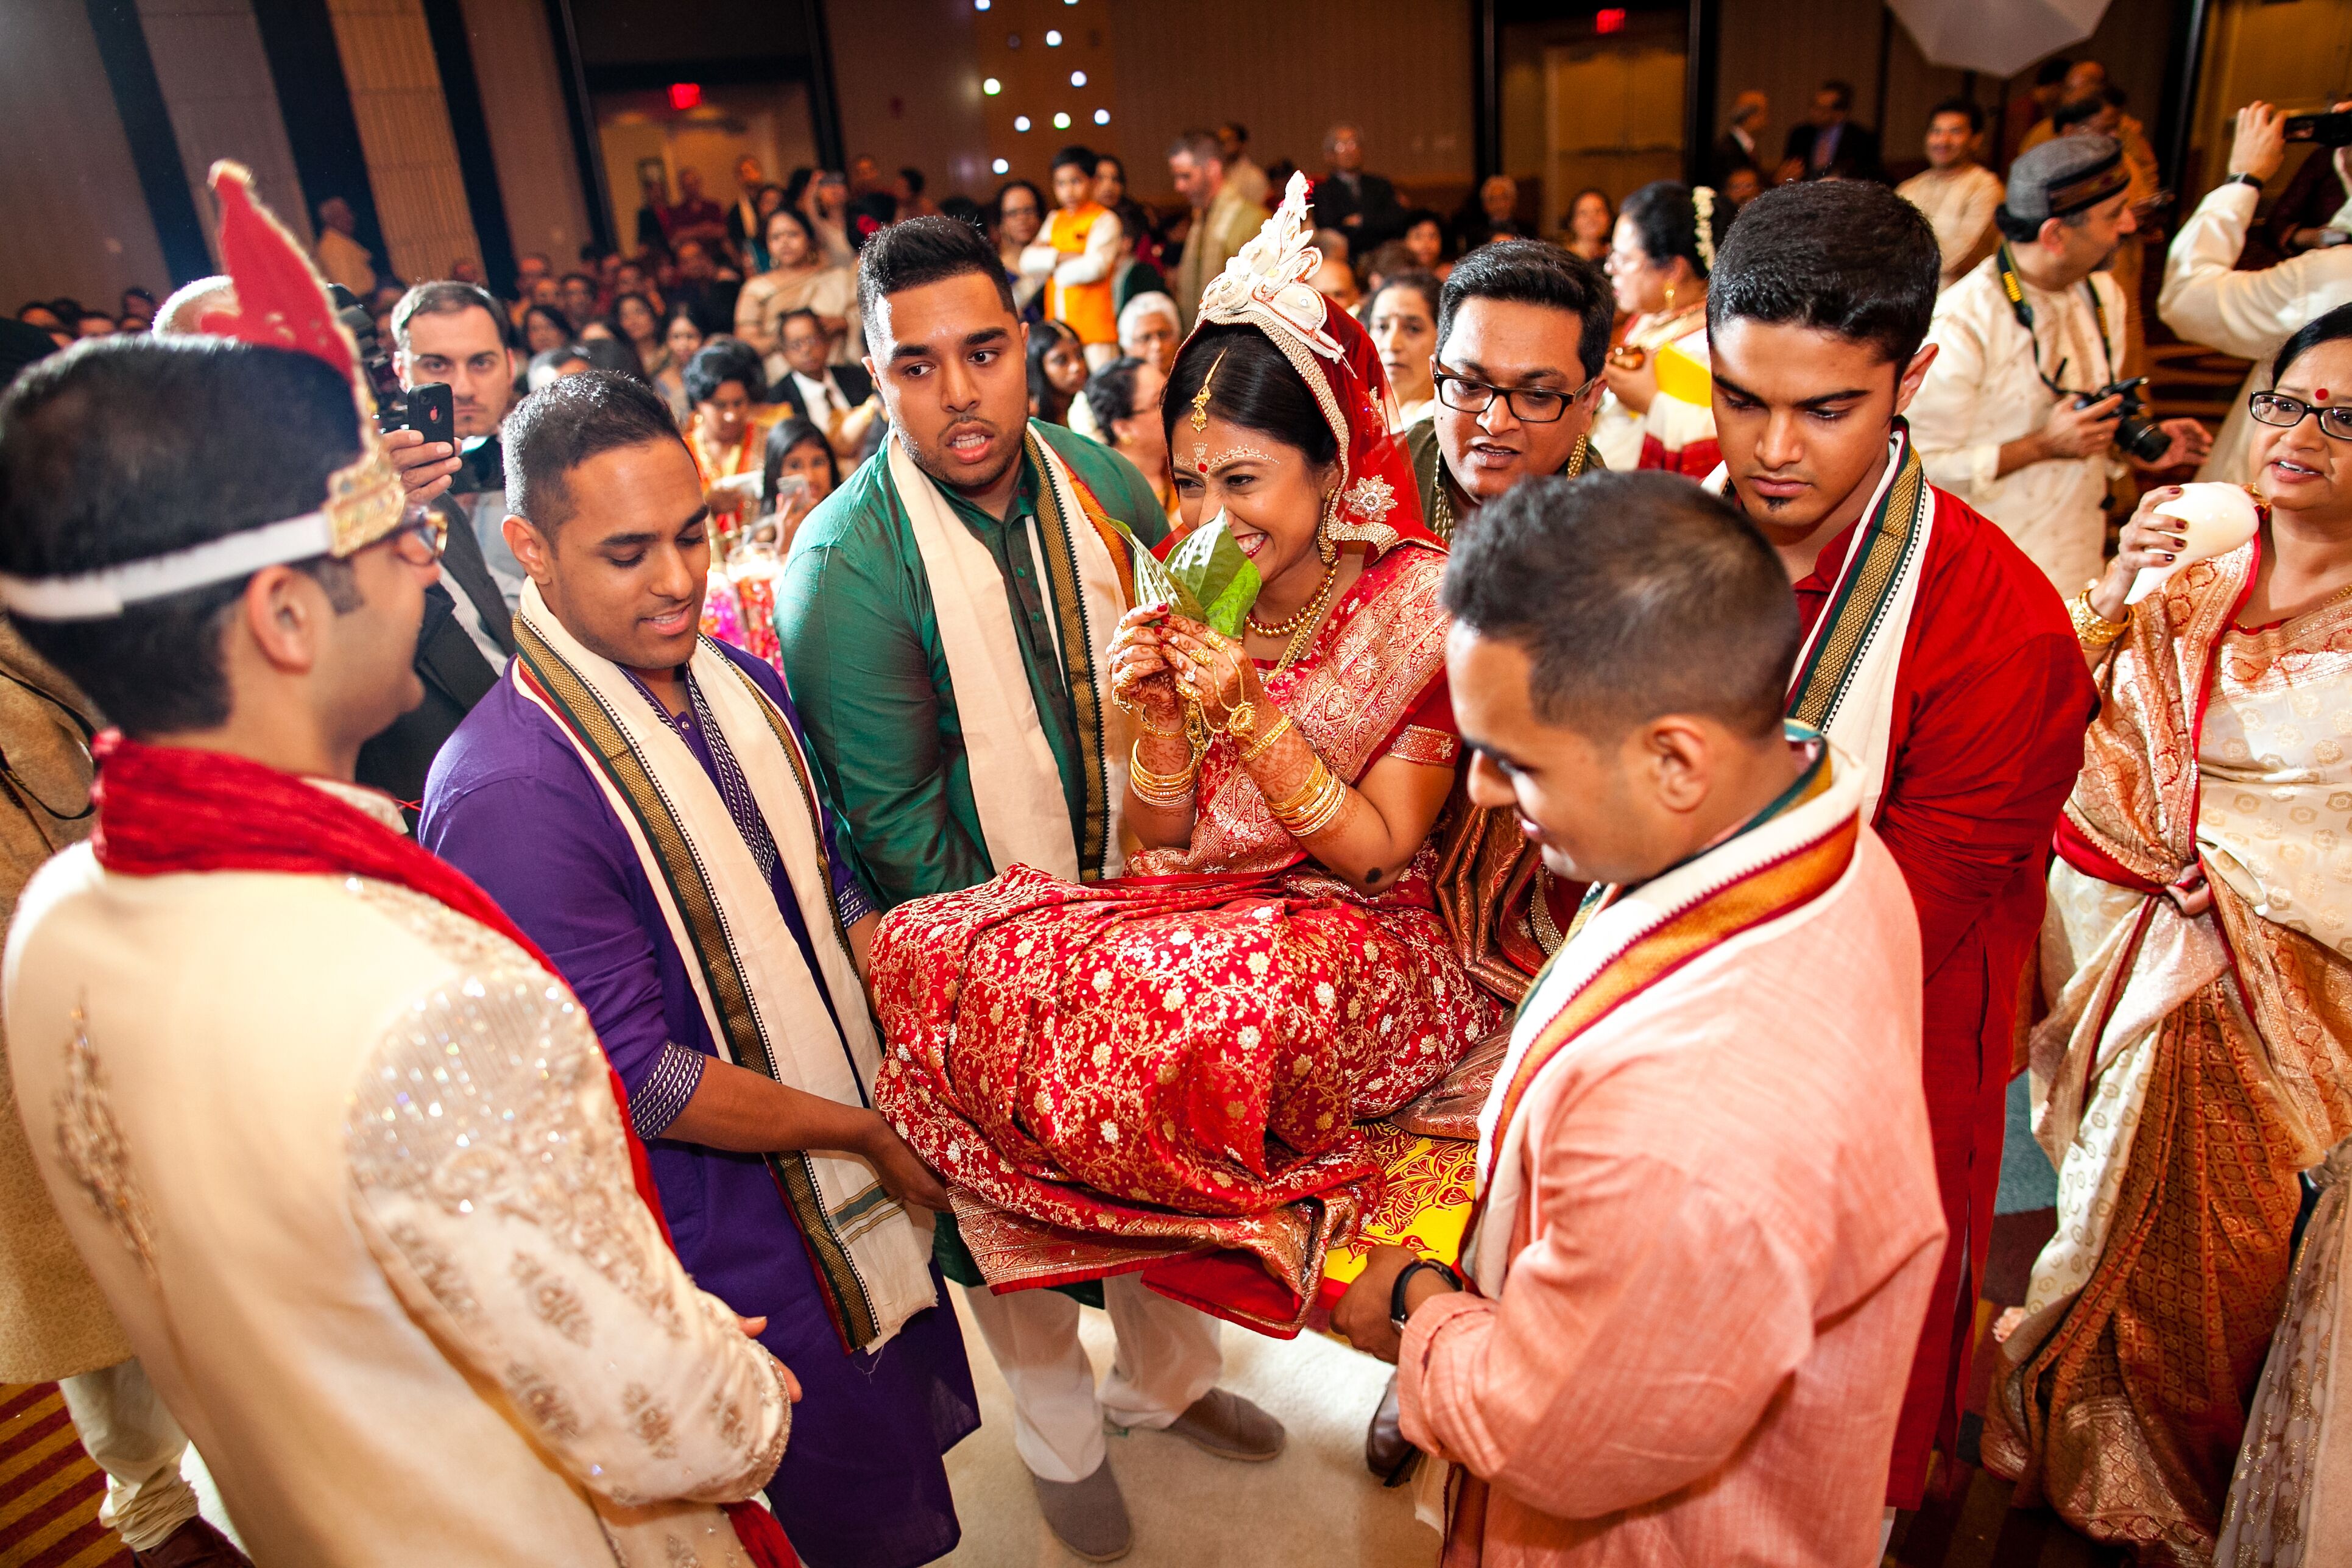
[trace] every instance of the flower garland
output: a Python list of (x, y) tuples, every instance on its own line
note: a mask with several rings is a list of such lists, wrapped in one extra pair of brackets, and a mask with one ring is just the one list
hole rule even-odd
[(1716, 194), (1712, 188), (1702, 185), (1693, 188), (1692, 195), (1694, 206), (1696, 246), (1700, 258), (1707, 273), (1711, 275), (1715, 263), (1715, 244), (1712, 233), (1712, 220)]

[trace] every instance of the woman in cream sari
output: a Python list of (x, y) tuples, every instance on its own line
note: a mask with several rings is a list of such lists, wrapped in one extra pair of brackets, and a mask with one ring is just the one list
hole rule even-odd
[[(2153, 509), (2179, 492), (2152, 492), (2126, 530), (2117, 561), (2075, 604), (2076, 623), (2105, 689), (2081, 776), (2059, 829), (2042, 966), (2052, 1011), (2032, 1037), (2036, 1137), (2060, 1166), (2059, 1231), (2035, 1265), (2024, 1319), (2005, 1341), (1984, 1443), (1987, 1462), (2093, 1537), (2129, 1547), (2151, 1563), (2352, 1563), (2352, 1430), (2328, 1421), (2342, 1287), (2344, 1140), (2352, 1125), (2352, 307), (2304, 328), (2279, 353), (2275, 391), (2254, 397), (2253, 489), (2267, 506), (2256, 538), (2222, 556), (2191, 561), (2135, 607), (2124, 598), (2140, 569), (2172, 565), (2185, 537)], [(2323, 1194), (2295, 1255), (2294, 1239), (2306, 1173)]]

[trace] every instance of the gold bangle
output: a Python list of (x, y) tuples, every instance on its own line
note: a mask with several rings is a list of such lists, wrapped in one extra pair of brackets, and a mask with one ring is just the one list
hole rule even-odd
[(1269, 809), (1278, 821), (1286, 821), (1318, 795), (1329, 775), (1328, 769), (1318, 755), (1310, 753), (1312, 759), (1309, 772), (1300, 788), (1293, 795), (1281, 801), (1268, 800)]
[(1165, 808), (1179, 806), (1191, 798), (1195, 789), (1198, 764), (1189, 766), (1181, 773), (1164, 774), (1152, 771), (1141, 762), (1139, 742), (1130, 746), (1129, 787), (1139, 800), (1149, 805)]
[(1253, 762), (1268, 748), (1284, 733), (1292, 727), (1292, 720), (1286, 711), (1277, 710), (1277, 717), (1275, 722), (1240, 752), (1240, 759), (1244, 765)]
[(2130, 629), (2132, 610), (2127, 605), (2124, 620), (2108, 620), (2091, 602), (2091, 595), (2099, 584), (2095, 578), (2079, 594), (2068, 601), (2070, 617), (2079, 643), (2088, 648), (2105, 647), (2122, 638)]
[(1282, 825), (1295, 838), (1303, 840), (1318, 835), (1330, 826), (1343, 811), (1350, 794), (1347, 784), (1327, 771), (1323, 775), (1324, 788), (1308, 805), (1282, 821)]

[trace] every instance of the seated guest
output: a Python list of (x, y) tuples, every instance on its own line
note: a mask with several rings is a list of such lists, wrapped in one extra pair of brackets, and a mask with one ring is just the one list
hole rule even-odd
[[(352, 782), (359, 745), (417, 699), (410, 656), (434, 566), (434, 532), (402, 507), (399, 482), (355, 406), (356, 358), (292, 241), (217, 174), (238, 304), (228, 341), (141, 337), (60, 356), (26, 374), (0, 411), (0, 593), (28, 641), (110, 717), (94, 839), (51, 858), (18, 903), (4, 973), (15, 1097), (48, 1195), (148, 1378), (200, 1449), (242, 1538), (263, 1564), (752, 1562), (717, 1503), (751, 1497), (773, 1470), (791, 1426), (792, 1377), (679, 1263), (632, 1176), (635, 1149), (585, 1016), (527, 940), (482, 891), (407, 839), (392, 800)], [(241, 1563), (191, 1531), (150, 1562)], [(760, 1552), (787, 1551), (769, 1520), (744, 1516)]]
[(1577, 195), (1562, 220), (1562, 227), (1568, 232), (1563, 246), (1580, 258), (1598, 266), (1605, 261), (1611, 250), (1617, 214), (1607, 193), (1590, 186)]
[(580, 344), (569, 343), (533, 355), (526, 368), (522, 383), (525, 393), (535, 391), (562, 377), (582, 373), (593, 367), (587, 353)]
[(1735, 169), (1759, 169), (1766, 156), (1759, 141), (1769, 119), (1769, 100), (1762, 90), (1748, 89), (1736, 95), (1724, 133), (1715, 142), (1708, 173), (1714, 184), (1720, 190)]
[(661, 319), (649, 298), (641, 292), (626, 291), (616, 296), (609, 321), (617, 338), (634, 352), (643, 374), (648, 381), (668, 367), (668, 353), (661, 330)]
[(568, 345), (573, 341), (573, 330), (570, 321), (559, 310), (544, 305), (528, 304), (523, 309), (520, 330), (523, 349), (531, 356)]
[(862, 366), (828, 363), (831, 338), (821, 320), (814, 311), (800, 310), (788, 312), (777, 321), (778, 342), (786, 371), (771, 388), (773, 403), (785, 417), (805, 419), (825, 432), (836, 455), (846, 460), (856, 458), (862, 448), (870, 425), (877, 416), (871, 377)]
[(1812, 730), (1783, 725), (1781, 701), (1802, 634), (1774, 550), (1720, 502), (1676, 478), (1613, 474), (1526, 485), (1464, 523), (1444, 578), (1450, 674), (1478, 804), (1513, 809), (1555, 875), (1597, 885), (1575, 929), (1523, 1006), (1485, 1117), (1477, 1212), (1462, 1257), (1472, 1283), (1397, 1247), (1376, 1248), (1333, 1316), (1356, 1346), (1398, 1363), (1404, 1434), (1465, 1473), (1450, 1489), (1445, 1560), (1520, 1564), (1702, 1563), (1864, 1563), (1883, 1542), (1877, 1493), (1943, 1235), (1920, 1082), (1919, 942), (1901, 873), (1862, 816), (1865, 777)]
[(1171, 474), (1167, 434), (1161, 419), (1161, 404), (1168, 379), (1154, 363), (1129, 356), (1114, 362), (1090, 378), (1081, 396), (1091, 411), (1099, 439), (1133, 463), (1147, 479), (1172, 529), (1181, 523), (1181, 500)]
[[(2326, 1383), (2326, 1344), (2345, 1342), (2343, 1177), (2352, 1158), (2352, 943), (2336, 826), (2352, 774), (2333, 721), (2346, 710), (2345, 644), (2352, 630), (2352, 419), (2341, 405), (2352, 379), (2352, 306), (2338, 306), (2289, 336), (2252, 404), (2253, 439), (2243, 479), (2263, 501), (2256, 536), (2221, 556), (2187, 562), (2183, 523), (2155, 510), (2181, 494), (2168, 486), (2144, 497), (2103, 577), (2074, 599), (2074, 624), (2104, 700), (2086, 740), (2084, 770), (2059, 825), (2042, 942), (2042, 994), (2058, 1001), (2032, 1040), (2036, 1137), (2061, 1170), (2058, 1234), (2034, 1265), (2023, 1320), (2000, 1346), (1985, 1462), (2092, 1539), (2137, 1550), (2145, 1561), (2281, 1563), (2293, 1542), (2305, 1564), (2352, 1561), (2352, 1521), (2315, 1483), (2344, 1461), (2343, 1396)], [(2135, 606), (2126, 602), (2136, 578), (2151, 570), (2169, 579)]]
[(1434, 274), (1414, 268), (1389, 276), (1367, 300), (1362, 313), (1397, 405), (1396, 427), (1401, 431), (1431, 416), (1436, 406), (1433, 372), (1441, 285)]
[(1066, 324), (1049, 318), (1031, 327), (1026, 355), (1031, 416), (1054, 425), (1068, 425), (1073, 403), (1087, 380), (1088, 368), (1083, 344), (1076, 331)]
[(1717, 463), (1706, 319), (1708, 281), (1717, 246), (1732, 218), (1710, 189), (1657, 181), (1633, 193), (1620, 215), (1608, 266), (1620, 311), (1631, 316), (1604, 371), (1608, 391), (1593, 421), (1592, 441), (1612, 469), (1663, 468), (1703, 479)]
[(682, 430), (688, 426), (693, 418), (692, 405), (685, 392), (684, 368), (703, 347), (708, 339), (689, 307), (680, 304), (672, 307), (664, 325), (663, 341), (668, 354), (667, 365), (651, 379), (670, 407)]
[(1404, 233), (1405, 211), (1390, 179), (1365, 170), (1362, 139), (1359, 127), (1344, 122), (1332, 126), (1326, 135), (1323, 148), (1328, 168), (1326, 175), (1313, 184), (1314, 226), (1341, 229), (1355, 250), (1363, 251)]
[(1343, 239), (1334, 235), (1331, 248), (1325, 249), (1320, 247), (1321, 259), (1307, 280), (1310, 287), (1344, 312), (1352, 312), (1360, 300), (1360, 293), (1356, 285), (1354, 274), (1346, 258), (1346, 247)]
[(1402, 272), (1421, 270), (1414, 263), (1412, 254), (1401, 241), (1387, 241), (1369, 252), (1359, 269), (1359, 278), (1367, 297), (1378, 292), (1389, 278)]
[(1123, 356), (1145, 360), (1165, 375), (1171, 369), (1183, 333), (1175, 300), (1164, 292), (1141, 293), (1129, 300), (1120, 311), (1118, 324), (1119, 345)]
[(684, 374), (685, 389), (695, 416), (686, 434), (713, 513), (730, 519), (756, 509), (757, 494), (751, 487), (761, 470), (764, 430), (779, 412), (762, 400), (766, 383), (758, 354), (747, 344), (729, 337), (712, 340), (688, 362)]
[[(778, 582), (777, 624), (793, 689), (823, 772), (885, 905), (974, 885), (1022, 862), (1075, 879), (1118, 868), (1119, 827), (1105, 780), (1116, 760), (1101, 657), (1130, 595), (1136, 546), (1093, 521), (1097, 510), (1146, 545), (1165, 537), (1163, 516), (1140, 474), (1111, 450), (1028, 416), (1022, 329), (1003, 266), (987, 239), (950, 219), (918, 219), (881, 231), (859, 257), (861, 302), (890, 433), (879, 458), (862, 466), (802, 528)], [(1120, 1426), (1164, 1429), (1230, 1456), (1269, 1458), (1281, 1447), (1281, 1430), (1254, 1408), (1214, 1391), (1221, 1364), (1214, 1321), (1124, 1277), (1101, 1285), (1121, 1347), (1101, 1391), (1077, 1336), (1079, 1303), (1054, 1290), (989, 1291), (950, 1214), (939, 1216), (934, 1245), (1011, 1387), (1016, 1447), (1055, 1537), (1098, 1562), (1127, 1549), (1132, 1531), (1103, 1438), (1106, 1414)]]
[(772, 268), (747, 280), (738, 297), (733, 319), (735, 335), (762, 354), (771, 380), (783, 377), (787, 359), (780, 341), (783, 318), (798, 310), (814, 315), (830, 355), (832, 344), (845, 331), (851, 310), (852, 278), (846, 268), (831, 265), (815, 240), (807, 218), (791, 208), (780, 208), (767, 219), (767, 247)]
[(517, 618), (519, 663), (446, 749), (430, 784), (420, 841), (480, 884), (547, 954), (582, 1005), (624, 1086), (685, 1266), (801, 1372), (801, 1447), (768, 1489), (771, 1504), (809, 1561), (908, 1568), (950, 1551), (959, 1534), (940, 1455), (978, 1424), (972, 1390), (953, 1312), (940, 1310), (927, 1236), (904, 1207), (944, 1208), (943, 1190), (867, 1104), (877, 1059), (860, 962), (876, 918), (802, 750), (791, 700), (772, 668), (697, 635), (709, 556), (709, 517), (695, 466), (659, 398), (639, 384), (592, 374), (527, 399), (509, 420), (509, 542), (530, 577)]
[(1420, 524), (1373, 348), (1356, 321), (1306, 291), (1265, 287), (1301, 267), (1304, 252), (1279, 249), (1285, 225), (1303, 220), (1307, 182), (1296, 176), (1283, 211), (1209, 292), (1162, 403), (1182, 511), (1194, 528), (1220, 517), (1265, 583), (1237, 637), (1222, 636), (1160, 603), (1128, 613), (1109, 647), (1103, 692), (1134, 719), (1116, 816), (1122, 839), (1139, 844), (1119, 877), (1084, 882), (1017, 863), (983, 886), (901, 905), (887, 917), (873, 948), (873, 994), (890, 1049), (875, 1101), (950, 1182), (1013, 1215), (1101, 1236), (1219, 1237), (1228, 1218), (1262, 1214), (1360, 1176), (1359, 1123), (1388, 1113), (1437, 1079), (1492, 1026), (1496, 1007), (1465, 974), (1433, 907), (1431, 832), (1460, 762), (1443, 677), (1445, 619), (1433, 598), (1444, 552)]
[(1439, 215), (1428, 208), (1415, 208), (1404, 213), (1400, 221), (1399, 237), (1416, 267), (1443, 277), (1449, 268), (1446, 264), (1448, 243), (1444, 224)]
[(1474, 201), (1466, 202), (1454, 219), (1454, 236), (1458, 251), (1464, 253), (1498, 238), (1527, 237), (1529, 232), (1516, 218), (1519, 187), (1508, 174), (1489, 175), (1478, 187)]
[(780, 557), (788, 550), (793, 534), (811, 511), (840, 486), (840, 467), (824, 432), (804, 418), (784, 417), (769, 428), (762, 473), (762, 514), (753, 534), (754, 542), (771, 544)]
[(1040, 296), (1047, 279), (1044, 274), (1032, 276), (1023, 271), (1023, 256), (1037, 239), (1046, 212), (1043, 194), (1034, 184), (1023, 178), (1007, 182), (997, 193), (992, 226), (1002, 263), (1013, 288), (1015, 300), (1027, 319), (1035, 319), (1028, 309)]
[(1977, 161), (1986, 118), (1982, 107), (1965, 98), (1947, 100), (1930, 111), (1925, 142), (1928, 169), (1898, 185), (1896, 192), (1926, 214), (1935, 229), (1942, 256), (1941, 282), (1948, 288), (1992, 251), (1998, 239), (1993, 218), (2005, 193), (2000, 178)]

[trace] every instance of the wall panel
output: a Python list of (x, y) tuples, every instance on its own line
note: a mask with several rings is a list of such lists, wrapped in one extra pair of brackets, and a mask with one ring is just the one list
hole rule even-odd
[(121, 289), (139, 284), (163, 297), (172, 285), (86, 12), (82, 5), (45, 0), (39, 4), (0, 4), (0, 208), (9, 218), (0, 228), (0, 309), (12, 314), (25, 300), (68, 294), (112, 312)]
[(478, 258), (479, 250), (457, 158), (440, 79), (419, 0), (327, 0), (393, 271), (411, 282), (443, 277), (455, 258)]
[(309, 202), (301, 187), (251, 0), (138, 0), (139, 14), (199, 215), (217, 267), (216, 208), (205, 182), (215, 159), (233, 158), (254, 171), (257, 192), (306, 245), (314, 237)]
[[(562, 270), (576, 262), (579, 247), (589, 237), (589, 226), (557, 61), (548, 27), (543, 0), (462, 0), (468, 38), (509, 228), (517, 253), (545, 252)], [(490, 280), (503, 289), (509, 279)]]

